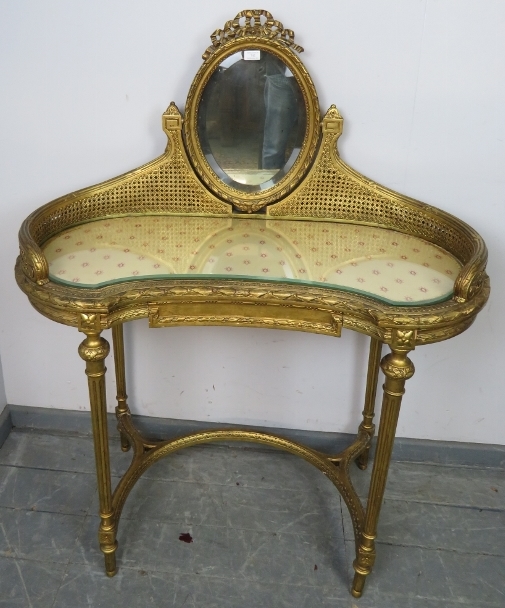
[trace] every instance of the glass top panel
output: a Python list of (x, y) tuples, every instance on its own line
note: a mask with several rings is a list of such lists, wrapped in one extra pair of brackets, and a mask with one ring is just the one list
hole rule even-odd
[(321, 286), (360, 293), (397, 305), (429, 304), (450, 298), (461, 265), (451, 254), (424, 240), (382, 228), (321, 221), (295, 221), (240, 217), (157, 216), (124, 217), (91, 222), (66, 230), (44, 245), (51, 280), (85, 288), (147, 278), (218, 278), (259, 280)]

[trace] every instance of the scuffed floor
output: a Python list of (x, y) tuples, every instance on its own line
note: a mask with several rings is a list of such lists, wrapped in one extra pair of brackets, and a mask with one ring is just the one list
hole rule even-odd
[[(105, 576), (97, 541), (98, 508), (91, 438), (13, 429), (0, 452), (0, 607), (17, 608), (145, 607), (266, 608), (340, 608), (503, 607), (505, 603), (505, 477), (503, 470), (392, 462), (378, 535), (377, 562), (359, 601), (348, 594), (352, 576), (353, 542), (350, 520), (332, 484), (320, 472), (302, 460), (288, 454), (257, 448), (214, 446), (189, 448), (154, 465), (135, 487), (126, 504), (119, 529), (118, 573), (112, 580)], [(118, 440), (111, 445), (114, 480), (126, 468), (130, 454), (121, 453)], [(370, 472), (352, 472), (360, 496), (365, 491)]]

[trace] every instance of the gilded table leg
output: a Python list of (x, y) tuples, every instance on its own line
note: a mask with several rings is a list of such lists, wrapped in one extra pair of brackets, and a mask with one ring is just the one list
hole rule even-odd
[[(117, 400), (116, 415), (118, 419), (123, 414), (129, 413), (129, 408), (127, 402), (125, 371), (124, 344), (123, 331), (123, 324), (119, 324), (112, 327), (113, 347), (117, 393)], [(127, 452), (130, 448), (130, 442), (127, 436), (120, 429), (121, 450)]]
[(100, 336), (100, 330), (83, 329), (86, 338), (79, 347), (79, 354), (86, 363), (86, 373), (88, 380), (97, 475), (101, 522), (98, 535), (101, 550), (104, 554), (106, 572), (108, 576), (113, 576), (117, 573), (115, 554), (117, 548), (116, 535), (116, 527), (112, 507), (111, 484), (108, 438), (106, 397), (105, 388), (105, 374), (106, 370), (104, 361), (109, 352), (109, 343)]
[(351, 592), (354, 597), (361, 597), (366, 577), (371, 572), (375, 559), (375, 542), (378, 519), (380, 510), (383, 500), (388, 470), (405, 383), (414, 373), (414, 367), (407, 355), (410, 349), (396, 349), (393, 345), (392, 352), (383, 358), (381, 366), (386, 378), (385, 382), (377, 445), (372, 472), (364, 524), (357, 552), (357, 556), (353, 564), (355, 574)]
[[(375, 405), (378, 379), (382, 348), (382, 342), (374, 338), (371, 338), (368, 365), (367, 379), (365, 399), (363, 414), (363, 420), (358, 430), (368, 433), (370, 443), (374, 434), (375, 428), (373, 421), (375, 410)], [(364, 471), (367, 467), (370, 449), (370, 444), (356, 460), (357, 466)]]

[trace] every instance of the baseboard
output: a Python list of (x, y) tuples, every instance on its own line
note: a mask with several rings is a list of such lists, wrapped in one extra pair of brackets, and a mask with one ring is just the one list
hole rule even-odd
[(11, 416), (10, 409), (8, 405), (6, 405), (3, 410), (0, 414), (0, 449), (8, 436), (12, 428), (12, 421)]
[[(451, 466), (463, 466), (505, 468), (505, 446), (501, 445), (424, 440), (396, 437), (392, 458), (396, 461), (430, 463)], [(0, 446), (12, 428), (39, 430), (79, 435), (91, 435), (91, 424), (89, 412), (11, 405), (6, 407), (0, 416)], [(207, 429), (230, 428), (237, 428), (238, 425), (138, 416), (134, 416), (135, 424), (147, 437), (168, 439)], [(276, 428), (244, 426), (239, 427), (277, 434), (324, 452), (338, 452), (349, 444), (355, 436), (351, 434)], [(109, 414), (109, 427), (111, 434), (117, 432), (114, 414)]]

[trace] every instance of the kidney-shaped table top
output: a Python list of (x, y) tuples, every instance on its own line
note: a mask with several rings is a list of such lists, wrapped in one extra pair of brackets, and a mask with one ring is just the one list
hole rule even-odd
[(422, 239), (379, 227), (326, 221), (277, 220), (243, 217), (213, 217), (162, 215), (142, 215), (91, 221), (63, 231), (45, 244), (43, 250), (49, 264), (50, 279), (55, 282), (88, 288), (147, 278), (223, 278), (282, 282), (322, 286), (363, 294), (393, 305), (425, 305), (441, 302), (452, 297), (454, 282), (462, 266), (457, 259), (439, 247)]

